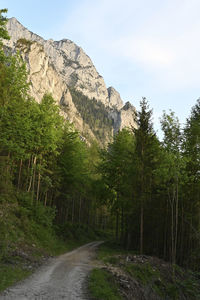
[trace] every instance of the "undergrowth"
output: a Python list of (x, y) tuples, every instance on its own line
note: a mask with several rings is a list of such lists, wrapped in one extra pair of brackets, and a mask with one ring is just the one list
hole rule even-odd
[(120, 244), (110, 240), (100, 245), (100, 246), (98, 249), (97, 256), (98, 254), (98, 259), (103, 261), (105, 263), (109, 263), (114, 264), (118, 262), (118, 257), (117, 259), (116, 255), (123, 255), (134, 254), (137, 252), (133, 251), (129, 251), (123, 248)]
[(20, 192), (17, 193), (11, 190), (10, 193), (2, 194), (0, 196), (0, 291), (27, 276), (48, 257), (62, 254), (84, 244), (93, 240), (100, 239), (102, 233), (80, 224), (66, 223), (62, 225), (54, 225), (55, 213), (55, 208), (46, 207), (39, 203), (34, 202), (29, 194)]
[(11, 266), (0, 264), (0, 291), (4, 290), (4, 289), (13, 284), (23, 279), (32, 273), (28, 270), (24, 270), (23, 268), (15, 266)]
[(99, 246), (98, 254), (98, 258), (106, 264), (111, 264), (127, 274), (127, 279), (132, 278), (133, 282), (139, 282), (136, 286), (133, 284), (135, 290), (131, 291), (132, 295), (137, 294), (137, 288), (141, 289), (139, 294), (149, 294), (149, 299), (157, 299), (180, 300), (200, 300), (200, 274), (185, 270), (177, 265), (173, 266), (169, 263), (155, 257), (139, 255), (133, 252), (124, 250), (116, 243), (107, 242)]
[(109, 274), (106, 270), (98, 269), (93, 269), (90, 275), (89, 282), (89, 290), (92, 297), (92, 299), (99, 300), (122, 300), (122, 298), (120, 295), (118, 286), (111, 274)]

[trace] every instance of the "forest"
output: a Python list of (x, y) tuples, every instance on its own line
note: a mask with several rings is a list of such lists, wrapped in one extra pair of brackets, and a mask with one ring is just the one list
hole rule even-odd
[[(160, 141), (153, 128), (152, 117), (153, 112), (149, 107), (148, 101), (144, 98), (140, 101), (140, 109), (136, 114), (137, 128), (124, 129), (114, 136), (113, 141), (103, 148), (93, 141), (89, 144), (82, 140), (80, 135), (69, 122), (65, 121), (59, 113), (59, 108), (50, 94), (45, 94), (39, 105), (30, 95), (27, 71), (19, 53), (12, 55), (5, 54), (2, 39), (10, 39), (5, 27), (6, 21), (5, 10), (0, 10), (0, 17), (0, 183), (0, 259), (7, 253), (14, 243), (21, 242), (27, 234), (33, 234), (40, 225), (48, 230), (52, 230), (66, 238), (71, 234), (70, 230), (73, 226), (84, 229), (108, 232), (114, 236), (116, 241), (126, 249), (135, 249), (141, 254), (154, 255), (176, 264), (195, 270), (199, 270), (200, 248), (200, 100), (193, 106), (183, 129), (174, 112), (164, 113), (161, 119), (161, 127), (164, 138)], [(84, 116), (96, 125), (97, 119), (90, 116)], [(78, 93), (74, 92), (76, 99), (76, 105), (80, 105), (78, 101)], [(104, 118), (100, 111), (100, 120)], [(104, 125), (109, 128), (109, 122)], [(90, 109), (97, 111), (95, 107)]]
[(108, 139), (109, 141), (112, 135), (112, 121), (109, 117), (108, 112), (105, 107), (101, 102), (96, 100), (95, 98), (91, 99), (84, 95), (82, 93), (71, 88), (70, 91), (74, 103), (81, 115), (85, 123), (87, 123), (89, 126), (93, 131), (98, 140), (103, 145), (107, 144), (106, 143)]

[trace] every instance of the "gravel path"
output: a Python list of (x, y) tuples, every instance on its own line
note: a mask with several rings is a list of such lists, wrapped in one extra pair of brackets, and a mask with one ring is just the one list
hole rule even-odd
[(13, 299), (18, 300), (34, 299), (41, 300), (45, 299), (52, 300), (66, 299), (71, 300), (77, 299), (82, 300), (86, 300), (87, 298), (85, 286), (87, 276), (89, 272), (93, 267), (92, 264), (92, 260), (94, 256), (96, 247), (103, 242), (92, 242), (72, 251), (51, 260), (48, 264), (41, 267), (32, 275), (30, 277), (5, 291), (0, 296), (0, 300), (3, 299), (9, 300)]

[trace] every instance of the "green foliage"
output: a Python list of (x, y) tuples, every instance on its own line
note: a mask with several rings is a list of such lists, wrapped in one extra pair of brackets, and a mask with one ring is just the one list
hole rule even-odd
[(97, 99), (90, 99), (86, 96), (85, 96), (81, 93), (73, 89), (70, 90), (72, 97), (73, 101), (85, 123), (87, 123), (99, 141), (104, 145), (106, 141), (106, 140), (111, 139), (112, 133), (112, 121), (109, 117), (108, 113), (105, 107), (101, 102), (96, 100)]
[(71, 240), (78, 241), (82, 243), (91, 241), (92, 240), (96, 240), (101, 239), (105, 237), (105, 233), (97, 229), (95, 231), (95, 229), (84, 224), (72, 223), (68, 222), (63, 224), (57, 225), (56, 230), (57, 235), (61, 237), (62, 239), (66, 241)]
[(6, 39), (8, 40), (10, 38), (7, 31), (6, 27), (7, 19), (4, 15), (3, 17), (3, 14), (7, 13), (7, 9), (0, 9), (0, 48), (2, 47), (2, 41), (1, 41), (2, 39)]
[(115, 241), (109, 240), (108, 240), (102, 244), (98, 247), (97, 254), (97, 258), (105, 263), (116, 264), (118, 264), (120, 259), (119, 257), (123, 255), (135, 254), (135, 251), (132, 251), (124, 249), (124, 247)]
[(165, 297), (169, 297), (169, 299), (199, 299), (199, 283), (197, 279), (186, 271), (182, 269), (181, 271), (181, 275), (179, 274), (180, 270), (174, 274), (174, 279), (167, 277), (163, 272), (161, 273), (159, 269), (147, 263), (143, 264), (130, 264), (125, 267), (126, 271), (134, 278), (138, 280), (142, 285), (146, 286), (150, 286), (152, 290), (156, 292), (160, 296), (163, 298)]
[(51, 229), (52, 227), (53, 221), (55, 217), (55, 208), (49, 207), (45, 207), (40, 203), (37, 204), (37, 206), (32, 204), (31, 198), (30, 194), (26, 193), (20, 193), (17, 195), (17, 199), (19, 207), (20, 208), (16, 211), (16, 215), (20, 218), (23, 219), (27, 216), (29, 220), (33, 220), (34, 222), (40, 226), (44, 226), (46, 228)]
[(1, 237), (0, 249), (1, 259), (8, 255), (10, 250), (14, 247), (14, 245), (22, 241), (27, 242), (27, 241), (35, 243), (41, 246), (46, 242), (47, 245), (52, 238), (53, 234), (53, 224), (52, 224), (55, 214), (55, 210), (49, 207), (45, 207), (40, 204), (39, 203), (37, 207), (31, 203), (31, 195), (27, 193), (19, 193), (16, 195), (9, 195), (4, 196), (2, 204), (0, 204), (1, 217), (0, 222), (0, 239)]
[[(106, 150), (101, 151), (101, 161), (98, 168), (102, 175), (103, 182), (105, 187), (104, 189), (104, 193), (107, 199), (106, 203), (118, 220), (119, 212), (123, 210), (124, 218), (123, 222), (128, 219), (131, 214), (132, 208), (131, 200), (132, 186), (132, 166), (133, 156), (135, 145), (135, 141), (132, 132), (129, 130), (124, 129), (116, 135), (113, 142), (109, 144)], [(117, 220), (116, 222), (116, 234), (117, 240), (119, 237), (119, 225)], [(107, 195), (105, 193), (107, 187)], [(123, 235), (120, 239), (124, 239)]]
[(118, 291), (118, 287), (114, 280), (114, 279), (111, 274), (110, 275), (107, 271), (100, 269), (93, 269), (91, 273), (89, 279), (89, 290), (92, 297), (97, 300), (99, 299), (110, 300), (118, 300), (122, 299)]
[(25, 63), (22, 60), (19, 54), (17, 53), (16, 55), (12, 56), (8, 55), (8, 56), (4, 55), (2, 60), (0, 63), (0, 105), (4, 107), (8, 104), (12, 105), (11, 104), (12, 101), (17, 101), (15, 102), (22, 101), (22, 99), (24, 99), (28, 98), (29, 85), (27, 81), (27, 76)]
[(2, 291), (8, 287), (21, 280), (28, 276), (31, 272), (20, 267), (15, 266), (11, 266), (0, 264), (0, 291)]
[(153, 268), (152, 267), (150, 264), (146, 263), (147, 264), (137, 265), (131, 264), (126, 266), (126, 271), (132, 276), (137, 279), (141, 284), (146, 285), (152, 282), (156, 279), (160, 277), (160, 275), (159, 271)]
[(181, 138), (180, 124), (178, 118), (176, 117), (174, 112), (170, 111), (169, 115), (168, 113), (167, 115), (165, 111), (163, 114), (163, 116), (161, 120), (161, 126), (164, 133), (164, 138), (163, 143), (166, 150), (176, 153), (178, 152), (180, 148)]
[(110, 256), (116, 254), (120, 254), (127, 253), (129, 252), (125, 249), (118, 243), (114, 240), (108, 240), (99, 246), (98, 251), (98, 257), (100, 260), (107, 256)]
[(24, 38), (21, 38), (17, 40), (17, 48), (21, 49), (24, 48), (28, 51), (30, 51), (30, 48), (33, 43), (33, 42)]
[[(134, 286), (137, 286), (134, 291), (130, 291), (131, 295), (133, 292), (135, 295), (144, 294), (149, 295), (149, 299), (169, 299), (190, 300), (195, 299), (193, 300), (199, 299), (200, 291), (199, 274), (184, 269), (176, 265), (173, 266), (170, 264), (160, 260), (154, 257), (142, 256), (130, 251), (124, 250), (118, 243), (111, 241), (109, 241), (100, 245), (98, 251), (98, 258), (106, 264), (113, 264), (120, 270), (127, 272), (127, 276), (131, 276), (133, 278)], [(134, 285), (137, 280), (138, 284)]]

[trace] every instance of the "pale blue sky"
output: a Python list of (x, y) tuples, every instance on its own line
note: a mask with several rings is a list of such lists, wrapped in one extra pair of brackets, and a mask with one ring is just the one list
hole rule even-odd
[(86, 0), (59, 0), (55, 1), (39, 0), (30, 1), (18, 0), (0, 0), (1, 8), (9, 8), (8, 17), (14, 16), (27, 28), (47, 39), (52, 38), (56, 40), (64, 38), (70, 39), (80, 46), (91, 58), (100, 74), (104, 77), (106, 85), (115, 87), (120, 93), (123, 101), (129, 101), (138, 109), (140, 99), (145, 95), (154, 111), (155, 129), (159, 129), (159, 118), (164, 110), (173, 109), (183, 124), (190, 113), (191, 108), (195, 103), (200, 94), (200, 20), (199, 16), (200, 8), (200, 0), (194, 0)]

